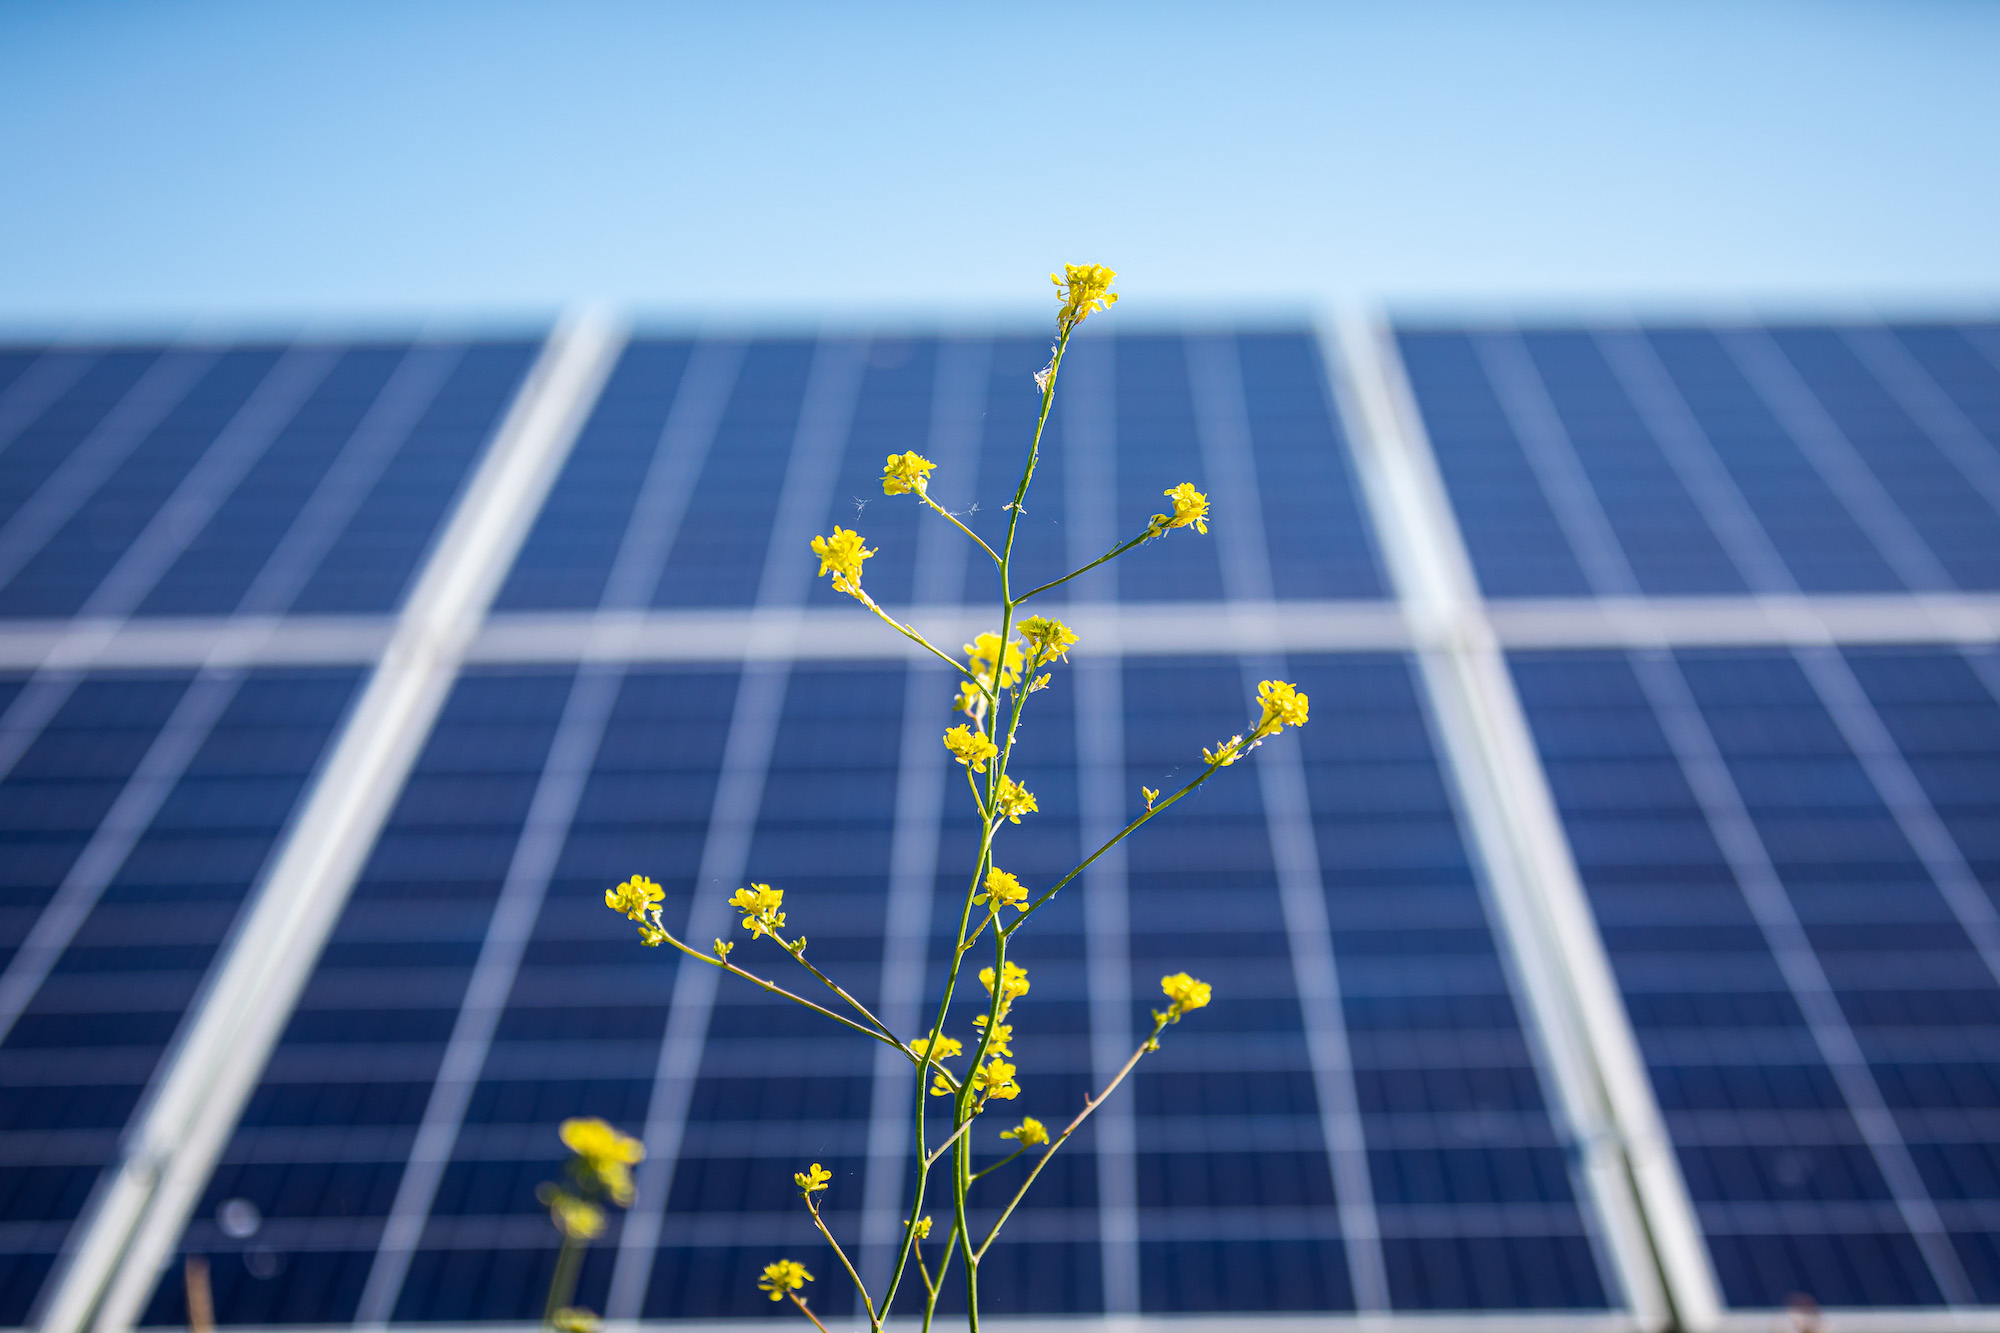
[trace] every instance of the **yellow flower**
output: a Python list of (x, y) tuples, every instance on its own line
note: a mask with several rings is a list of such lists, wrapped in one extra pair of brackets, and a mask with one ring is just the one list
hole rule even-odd
[(863, 562), (874, 555), (876, 551), (864, 549), (863, 540), (857, 532), (836, 526), (832, 537), (816, 536), (811, 541), (812, 552), (821, 559), (819, 575), (833, 574), (833, 586), (837, 591), (859, 595)]
[(997, 634), (989, 632), (978, 636), (973, 644), (962, 645), (971, 665), (970, 674), (984, 686), (1001, 689), (1012, 688), (1024, 663), (1020, 645), (1011, 642), (1006, 646), (1004, 663), (996, 686), (994, 679), (995, 662), (1000, 656), (1000, 640)]
[[(918, 1219), (914, 1226), (914, 1233), (918, 1239), (926, 1239), (930, 1236), (932, 1228), (932, 1220), (928, 1215)], [(904, 1224), (908, 1227), (908, 1221)]]
[(1109, 290), (1116, 276), (1114, 271), (1102, 265), (1065, 265), (1065, 273), (1062, 277), (1051, 273), (1051, 280), (1057, 287), (1063, 303), (1059, 316), (1059, 330), (1065, 333), (1085, 319), (1094, 310), (1106, 309), (1120, 298)]
[(551, 1318), (551, 1327), (558, 1333), (594, 1333), (601, 1325), (601, 1320), (590, 1310), (579, 1307), (565, 1307), (556, 1311)]
[(562, 1235), (573, 1240), (590, 1240), (601, 1234), (605, 1225), (605, 1217), (602, 1210), (578, 1196), (551, 1183), (544, 1183), (537, 1188), (536, 1196), (550, 1211), (552, 1221)]
[(1027, 644), (1033, 663), (1037, 666), (1049, 661), (1066, 660), (1067, 649), (1079, 641), (1077, 635), (1060, 622), (1038, 615), (1023, 622), (1020, 627), (1021, 638)]
[(1193, 979), (1189, 974), (1183, 972), (1163, 977), (1161, 981), (1162, 991), (1170, 1001), (1169, 1020), (1177, 1022), (1182, 1013), (1207, 1006), (1212, 998), (1210, 984)]
[(975, 773), (985, 773), (988, 761), (997, 756), (998, 748), (990, 739), (983, 735), (973, 732), (969, 726), (961, 724), (947, 730), (942, 737), (943, 743), (962, 765), (966, 765)]
[(644, 920), (652, 904), (663, 901), (664, 892), (661, 886), (642, 875), (635, 875), (616, 887), (605, 891), (605, 904), (613, 910), (621, 912), (634, 922)]
[(766, 1266), (757, 1284), (760, 1290), (768, 1292), (771, 1300), (775, 1302), (784, 1298), (788, 1293), (802, 1289), (805, 1283), (816, 1279), (798, 1263), (785, 1258)]
[(1048, 1142), (1049, 1138), (1046, 1128), (1042, 1123), (1031, 1117), (1024, 1117), (1021, 1123), (1009, 1130), (1001, 1131), (1000, 1138), (1016, 1140), (1022, 1148), (1034, 1147)]
[(1243, 737), (1239, 734), (1217, 744), (1213, 749), (1204, 747), (1203, 760), (1210, 765), (1229, 766), (1244, 756), (1241, 744)]
[(962, 681), (958, 694), (954, 702), (954, 709), (976, 719), (983, 717), (986, 709), (986, 698), (977, 685), (969, 681)]
[(559, 1128), (560, 1140), (574, 1153), (582, 1173), (595, 1179), (613, 1201), (621, 1206), (629, 1205), (634, 1195), (629, 1167), (644, 1159), (644, 1150), (639, 1140), (623, 1135), (601, 1118), (572, 1118), (563, 1121)]
[(1028, 890), (1010, 873), (994, 868), (989, 870), (985, 882), (985, 891), (974, 898), (975, 903), (988, 903), (992, 912), (997, 913), (1001, 906), (1010, 905), (1024, 912), (1027, 907)]
[(885, 495), (896, 495), (914, 492), (921, 493), (926, 489), (928, 476), (936, 464), (912, 451), (899, 455), (888, 455), (882, 480)]
[[(1003, 1016), (1013, 1000), (1029, 992), (1030, 983), (1025, 969), (1010, 961), (1004, 965), (1004, 976), (1001, 1012)], [(994, 992), (995, 974), (994, 968), (988, 967), (979, 971), (978, 978), (990, 997)]]
[(1009, 776), (1002, 776), (995, 800), (995, 814), (1008, 818), (1012, 822), (1018, 824), (1023, 813), (1039, 812), (1036, 800), (1032, 793)]
[(1160, 514), (1153, 517), (1151, 525), (1156, 533), (1192, 525), (1204, 536), (1207, 531), (1206, 521), (1210, 504), (1206, 495), (1194, 489), (1191, 483), (1182, 483), (1162, 494), (1174, 503), (1173, 514)]
[[(993, 1026), (992, 1037), (987, 1046), (988, 1053), (1012, 1057), (1011, 1044), (1012, 1024), (1000, 1023)], [(983, 1028), (987, 1025), (987, 1015), (982, 1014), (974, 1016), (973, 1022), (977, 1026)]]
[(744, 913), (741, 925), (752, 932), (753, 939), (768, 935), (777, 939), (776, 931), (785, 925), (786, 917), (782, 909), (783, 891), (772, 889), (768, 884), (754, 884), (747, 888), (739, 889), (730, 900), (731, 905)]
[[(934, 1060), (942, 1060), (958, 1055), (962, 1052), (962, 1043), (957, 1039), (941, 1035), (938, 1039)], [(920, 1037), (910, 1041), (910, 1048), (921, 1058), (926, 1056), (930, 1050), (930, 1038)]]
[(1015, 1080), (1016, 1066), (996, 1057), (986, 1065), (975, 1070), (972, 1081), (975, 1092), (982, 1102), (989, 1099), (1011, 1100), (1019, 1096), (1020, 1088)]
[(1293, 685), (1280, 681), (1268, 680), (1259, 683), (1258, 696), (1263, 712), (1258, 728), (1259, 733), (1275, 733), (1284, 726), (1299, 727), (1308, 721), (1309, 697), (1297, 691)]
[(832, 1178), (831, 1173), (826, 1171), (820, 1164), (814, 1163), (807, 1173), (795, 1173), (795, 1181), (807, 1195), (826, 1189)]

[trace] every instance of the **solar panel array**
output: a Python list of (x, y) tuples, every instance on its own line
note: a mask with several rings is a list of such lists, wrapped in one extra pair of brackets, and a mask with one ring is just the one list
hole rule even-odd
[[(1805, 1292), (1826, 1306), (1993, 1315), (2000, 1289), (2000, 935), (1989, 777), (2000, 763), (2000, 419), (2000, 329), (1965, 327), (1406, 329), (1385, 345), (1384, 391), (1411, 394), (1400, 440), (1349, 438), (1369, 372), (1298, 328), (1088, 337), (1072, 356), (1022, 526), (1021, 587), (1058, 575), (1140, 528), (1181, 480), (1214, 497), (1213, 533), (1179, 532), (1048, 597), (1087, 637), (1022, 734), (1042, 812), (1004, 834), (1000, 861), (1032, 885), (1056, 878), (1242, 721), (1259, 678), (1296, 679), (1315, 717), (1095, 867), (1022, 937), (1035, 986), (1016, 1012), (1025, 1113), (1061, 1124), (1145, 1031), (1156, 976), (1185, 968), (1217, 988), (1061, 1155), (982, 1269), (989, 1311), (1047, 1316), (1507, 1313), (1614, 1328), (1705, 1318), (1706, 1291), (1743, 1321)], [(104, 1199), (135, 1170), (139, 1123), (201, 1054), (187, 1037), (306, 815), (366, 682), (393, 668), (408, 595), (513, 448), (488, 443), (563, 393), (558, 338), (532, 342), (0, 349), (0, 657), (18, 666), (0, 699), (0, 1326), (42, 1320), (106, 1253), (145, 1324), (185, 1322), (179, 1254), (208, 1256), (223, 1324), (515, 1322), (537, 1318), (556, 1247), (534, 1187), (559, 1169), (558, 1121), (599, 1114), (647, 1141), (637, 1204), (591, 1252), (579, 1298), (619, 1319), (769, 1314), (752, 1280), (770, 1258), (821, 1254), (789, 1175), (815, 1159), (835, 1172), (827, 1216), (878, 1275), (898, 1234), (913, 1083), (907, 1066), (828, 1034), (795, 1009), (637, 944), (601, 894), (634, 871), (665, 885), (667, 921), (697, 940), (731, 931), (726, 894), (752, 877), (779, 885), (814, 954), (899, 1029), (913, 1029), (948, 957), (975, 834), (938, 744), (955, 684), (813, 578), (805, 540), (838, 522), (868, 535), (872, 594), (944, 635), (976, 630), (993, 578), (950, 527), (879, 491), (881, 456), (914, 448), (939, 463), (932, 493), (984, 535), (999, 531), (1034, 415), (1043, 336), (630, 337), (597, 381), (573, 382), (574, 445), (558, 426), (508, 566), (355, 872), (326, 905), (329, 935), (292, 968), (275, 1047), (250, 1051), (240, 1114), (184, 1157), (198, 1182), (120, 1241)], [(1484, 810), (1509, 781), (1553, 796), (1540, 867), (1581, 884), (1582, 931)], [(1406, 559), (1414, 543), (1450, 564), (1461, 538), (1478, 586), (1470, 630), (1435, 638)], [(1490, 632), (1512, 682), (1469, 714), (1451, 679)], [(1395, 449), (1442, 482), (1429, 518), (1397, 506)], [(1512, 775), (1484, 771), (1492, 736), (1517, 723), (1533, 751)], [(1642, 1165), (1648, 1114), (1670, 1141), (1663, 1176)], [(1576, 1013), (1593, 967), (1608, 967), (1607, 1011)], [(815, 1308), (854, 1313), (822, 1259)]]

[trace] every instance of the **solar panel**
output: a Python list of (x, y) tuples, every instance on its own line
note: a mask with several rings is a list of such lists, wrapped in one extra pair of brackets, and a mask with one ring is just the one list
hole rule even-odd
[[(1186, 968), (1217, 989), (1063, 1151), (982, 1267), (989, 1313), (1053, 1318), (1506, 1316), (1556, 1327), (1760, 1326), (1796, 1295), (1912, 1328), (2000, 1310), (2000, 1133), (1993, 1118), (2000, 957), (1990, 785), (2000, 749), (2000, 332), (1980, 324), (1425, 328), (1323, 346), (1310, 328), (1122, 332), (1075, 346), (1021, 525), (1020, 590), (1095, 558), (1190, 480), (1214, 499), (1211, 534), (1179, 533), (1048, 594), (1086, 639), (1022, 733), (1043, 812), (1004, 832), (1000, 862), (1032, 885), (1059, 876), (1242, 719), (1258, 679), (1297, 680), (1315, 717), (1089, 870), (1023, 938), (1035, 987), (1016, 1010), (1024, 1111), (1059, 1124), (1124, 1061), (1145, 1026), (1157, 976)], [(768, 1314), (753, 1277), (771, 1258), (821, 1253), (789, 1175), (815, 1159), (835, 1173), (826, 1214), (872, 1280), (900, 1235), (913, 1075), (766, 996), (637, 945), (601, 895), (636, 870), (666, 886), (668, 921), (696, 940), (734, 930), (725, 895), (753, 878), (778, 884), (818, 959), (901, 1030), (913, 1030), (950, 954), (974, 835), (938, 744), (955, 682), (813, 580), (805, 540), (836, 522), (867, 534), (873, 595), (955, 643), (984, 627), (991, 563), (947, 526), (880, 492), (881, 457), (913, 448), (938, 462), (932, 494), (982, 536), (1000, 534), (1035, 413), (1045, 335), (624, 336), (566, 326), (549, 340), (0, 348), (0, 877), (0, 1324), (183, 1323), (182, 1255), (208, 1256), (224, 1324), (522, 1322), (538, 1314), (557, 1246), (534, 1186), (559, 1168), (558, 1121), (599, 1114), (648, 1143), (635, 1206), (590, 1253), (578, 1298), (617, 1319), (665, 1321)], [(257, 891), (277, 865), (309, 868), (289, 903)], [(841, 1283), (821, 1281), (814, 1307), (852, 1318)]]

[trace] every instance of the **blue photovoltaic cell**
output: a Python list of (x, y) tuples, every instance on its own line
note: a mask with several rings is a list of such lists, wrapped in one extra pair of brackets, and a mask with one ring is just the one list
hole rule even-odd
[(240, 674), (96, 674), (71, 682), (67, 697), (0, 783), (0, 1043), (0, 1262), (0, 1324), (23, 1324), (39, 1288), (216, 956), (354, 689), (353, 670), (274, 670)]
[(1680, 328), (1537, 331), (1405, 331), (1398, 342), (1482, 586), (1489, 596), (1575, 596), (1590, 591), (1581, 574), (1596, 537), (1568, 516), (1562, 488), (1579, 483), (1592, 493), (1640, 592), (1660, 596), (1741, 594), (1745, 579), (1726, 553), (1743, 518), (1710, 509), (1717, 480), (1774, 546), (1789, 579), (1805, 592), (1989, 589), (2000, 585), (2000, 439), (1992, 407), (2000, 386), (1991, 328)]
[(46, 403), (27, 402), (33, 374), (25, 371), (0, 401), (0, 617), (385, 612), (397, 606), (436, 527), (508, 404), (536, 349), (525, 341), (462, 344), (128, 348), (64, 355), (78, 364), (45, 373), (42, 387), (63, 386)]
[[(495, 606), (505, 612), (597, 606), (640, 491), (657, 469), (685, 466), (687, 493), (661, 572), (648, 574), (652, 606), (746, 605), (751, 602), (816, 364), (834, 387), (826, 401), (852, 406), (841, 424), (836, 479), (824, 523), (856, 528), (887, 558), (869, 567), (870, 593), (887, 604), (910, 600), (918, 527), (928, 518), (913, 497), (884, 497), (879, 480), (885, 456), (915, 450), (937, 462), (932, 494), (991, 543), (1000, 543), (1040, 406), (1032, 375), (1047, 361), (1048, 341), (1040, 336), (984, 339), (875, 338), (859, 349), (857, 365), (853, 343), (756, 340), (740, 344), (637, 339), (626, 349)], [(1065, 399), (1047, 425), (1031, 503), (1021, 516), (1016, 580), (1025, 589), (1072, 568), (1066, 452), (1077, 431), (1112, 454), (1108, 478), (1118, 499), (1115, 539), (1134, 535), (1168, 504), (1160, 492), (1185, 480), (1214, 495), (1241, 481), (1209, 475), (1202, 433), (1239, 428), (1247, 433), (1280, 598), (1376, 598), (1386, 595), (1332, 411), (1317, 343), (1308, 333), (1247, 333), (1203, 339), (1162, 336), (1078, 337), (1066, 361)], [(1177, 537), (1062, 591), (1087, 599), (1204, 601), (1222, 596), (1214, 546)], [(1191, 381), (1191, 359), (1217, 357), (1225, 421), (1202, 422)], [(975, 560), (965, 568), (965, 600), (982, 603), (993, 595), (991, 567)], [(823, 587), (809, 595), (813, 604), (834, 606), (845, 599)], [(689, 406), (718, 399), (712, 419)]]
[[(665, 1143), (641, 1186), (667, 1189), (656, 1249), (620, 1255), (618, 1226), (591, 1253), (579, 1299), (604, 1309), (620, 1262), (633, 1268), (644, 1317), (707, 1318), (766, 1312), (754, 1275), (775, 1253), (820, 1254), (789, 1175), (815, 1159), (833, 1171), (829, 1224), (859, 1238), (871, 1180), (871, 1123), (904, 1124), (911, 1080), (880, 1081), (866, 1041), (726, 977), (699, 1014), (691, 1085), (658, 1082), (681, 975), (672, 950), (646, 951), (601, 903), (605, 887), (638, 870), (665, 886), (667, 921), (678, 929), (695, 899), (755, 878), (786, 889), (789, 926), (863, 1002), (880, 1005), (889, 938), (925, 923), (887, 916), (906, 684), (902, 668), (800, 663), (777, 671), (782, 701), (739, 881), (697, 884), (738, 682), (734, 672), (698, 668), (470, 673), (456, 689), (186, 1234), (188, 1249), (212, 1255), (223, 1322), (340, 1322), (382, 1311), (406, 1321), (521, 1320), (537, 1313), (555, 1251), (534, 1187), (559, 1169), (558, 1121), (594, 1113)], [(1106, 1162), (1093, 1124), (1067, 1146), (984, 1266), (994, 1313), (1093, 1313), (1105, 1305), (1103, 1180), (1130, 1181), (1140, 1309), (1158, 1313), (1353, 1309), (1355, 1297), (1255, 764), (1226, 773), (1130, 847), (1130, 928), (1091, 921), (1081, 885), (1058, 897), (1015, 948), (1034, 984), (1013, 1015), (1024, 1092), (976, 1143), (982, 1163), (1000, 1156), (997, 1130), (1024, 1112), (1058, 1126), (1093, 1086), (1091, 957), (1129, 958), (1134, 992), (1113, 1002), (1142, 1034), (1160, 974), (1186, 969), (1215, 983), (1218, 1002), (1174, 1030), (1123, 1092), (1133, 1145)], [(1401, 1309), (1600, 1308), (1609, 1300), (1527, 1037), (1405, 662), (1362, 657), (1294, 663), (1319, 715), (1301, 743), (1312, 828), (1353, 1067), (1339, 1071), (1360, 1121), (1390, 1303)], [(1233, 662), (1133, 663), (1122, 672), (1124, 760), (1113, 780), (1136, 813), (1138, 786), (1185, 778), (1202, 743), (1243, 724), (1247, 678)], [(1003, 830), (998, 861), (1031, 885), (1052, 883), (1080, 854), (1075, 678), (1062, 674), (1036, 699), (1017, 771), (1047, 811)], [(947, 964), (977, 828), (950, 770), (928, 924), (931, 991)], [(251, 1200), (265, 1221), (255, 1237), (229, 1239), (215, 1218), (229, 1199)], [(737, 930), (739, 962), (811, 981)], [(410, 1192), (419, 1126), (440, 1152), (421, 1198)], [(933, 675), (923, 735), (946, 725), (951, 682)], [(148, 1322), (182, 1318), (178, 1276), (163, 1281)], [(975, 1188), (977, 1213), (989, 1219), (1010, 1185), (1004, 1176)], [(852, 1313), (840, 1282), (815, 1288), (816, 1309)], [(576, 802), (543, 821), (568, 780)]]
[(2000, 743), (1992, 665), (1942, 650), (1853, 651), (1840, 658), (1825, 650), (1686, 652), (1672, 658), (1595, 654), (1517, 655), (1516, 677), (1729, 1304), (1779, 1306), (1801, 1291), (1830, 1306), (1966, 1304), (2000, 1299), (2000, 1177), (1987, 1165), (2000, 1150), (1993, 1109), (2000, 1104), (2000, 990), (1989, 936), (1995, 869), (1990, 777)]

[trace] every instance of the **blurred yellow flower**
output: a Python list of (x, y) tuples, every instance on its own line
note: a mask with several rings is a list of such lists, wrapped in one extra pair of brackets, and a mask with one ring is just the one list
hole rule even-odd
[(963, 650), (968, 656), (973, 677), (988, 688), (1007, 689), (1013, 686), (1024, 662), (1020, 646), (1011, 642), (1006, 645), (1005, 658), (997, 685), (994, 679), (995, 662), (1001, 657), (999, 634), (989, 632), (978, 635), (974, 643), (963, 645)]
[(621, 1206), (629, 1205), (634, 1193), (629, 1167), (644, 1159), (644, 1149), (638, 1139), (623, 1135), (600, 1118), (571, 1118), (562, 1122), (559, 1128), (560, 1140), (574, 1153), (583, 1173), (594, 1178), (613, 1201)]
[(1212, 998), (1210, 984), (1193, 979), (1189, 974), (1183, 972), (1163, 977), (1161, 981), (1162, 991), (1170, 1001), (1170, 1021), (1177, 1021), (1181, 1013), (1207, 1006)]
[(1281, 681), (1267, 680), (1260, 683), (1257, 693), (1263, 712), (1258, 729), (1260, 733), (1274, 733), (1284, 726), (1300, 727), (1308, 721), (1309, 697), (1297, 691), (1293, 685)]
[(785, 1258), (766, 1266), (757, 1284), (760, 1290), (768, 1292), (771, 1300), (775, 1302), (784, 1298), (788, 1293), (802, 1289), (805, 1283), (816, 1280), (798, 1263)]
[(1034, 1147), (1049, 1142), (1049, 1137), (1046, 1128), (1041, 1122), (1031, 1117), (1024, 1117), (1021, 1123), (1011, 1129), (1002, 1131), (999, 1137), (1017, 1141), (1022, 1148)]

